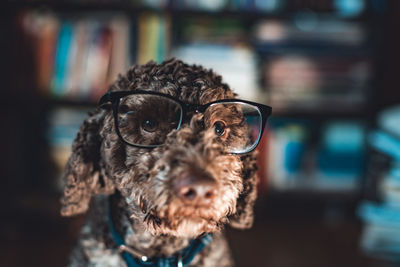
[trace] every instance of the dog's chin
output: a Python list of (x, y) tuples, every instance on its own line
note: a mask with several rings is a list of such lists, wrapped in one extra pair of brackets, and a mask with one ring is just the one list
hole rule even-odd
[(211, 233), (216, 232), (221, 230), (221, 225), (223, 225), (223, 222), (216, 222), (216, 220), (197, 217), (189, 217), (183, 218), (179, 220), (175, 220), (174, 223), (170, 223), (162, 221), (160, 225), (156, 225), (152, 223), (148, 223), (147, 227), (150, 232), (154, 235), (167, 235), (177, 237), (191, 238), (195, 238), (199, 236), (204, 233)]
[(194, 238), (204, 233), (211, 233), (219, 231), (228, 221), (227, 217), (235, 212), (235, 202), (232, 202), (232, 205), (222, 205), (226, 203), (214, 202), (207, 205), (200, 205), (186, 204), (178, 199), (173, 199), (171, 202), (156, 209), (152, 209), (146, 216), (145, 221), (145, 226), (150, 233), (154, 235), (166, 235), (178, 237)]
[(198, 236), (204, 233), (209, 233), (219, 231), (220, 229), (219, 225), (217, 224), (213, 221), (201, 218), (189, 218), (182, 220), (182, 221), (176, 228), (176, 236), (193, 238)]
[(222, 227), (227, 221), (227, 217), (225, 213), (216, 214), (205, 208), (192, 208), (176, 209), (169, 205), (169, 209), (162, 211), (160, 211), (149, 220), (146, 221), (147, 229), (154, 235), (166, 235), (178, 237), (195, 238), (204, 233), (211, 233), (220, 231)]

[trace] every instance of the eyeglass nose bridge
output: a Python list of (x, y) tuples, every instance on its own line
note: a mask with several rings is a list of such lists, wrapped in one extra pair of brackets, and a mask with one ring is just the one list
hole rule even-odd
[(187, 103), (184, 103), (183, 108), (184, 106), (184, 112), (183, 121), (185, 122), (189, 122), (194, 115), (197, 114), (201, 113), (201, 114), (205, 112), (205, 108), (203, 105), (199, 105)]
[(187, 113), (203, 113), (205, 109), (203, 105), (199, 105), (195, 104), (186, 103), (185, 102), (184, 107)]

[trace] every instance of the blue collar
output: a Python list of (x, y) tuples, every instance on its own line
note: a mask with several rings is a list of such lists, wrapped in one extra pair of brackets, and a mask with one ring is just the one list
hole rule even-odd
[[(148, 259), (146, 257), (142, 257), (142, 259), (135, 257), (130, 253), (125, 250), (121, 250), (121, 255), (125, 262), (128, 267), (140, 267), (144, 266), (165, 267), (174, 266), (183, 267), (189, 265), (196, 255), (206, 246), (211, 242), (212, 238), (212, 234), (205, 234), (195, 239), (190, 242), (189, 246), (185, 248), (173, 256), (167, 257), (156, 257)], [(108, 216), (108, 222), (111, 234), (115, 243), (118, 247), (120, 249), (126, 246), (125, 242), (122, 236), (118, 234), (114, 226), (112, 219), (111, 213), (109, 207)]]

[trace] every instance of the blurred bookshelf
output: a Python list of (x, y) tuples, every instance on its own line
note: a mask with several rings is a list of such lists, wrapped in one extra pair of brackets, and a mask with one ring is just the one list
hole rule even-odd
[(325, 0), (321, 1), (232, 0), (204, 1), (185, 0), (143, 1), (14, 1), (5, 4), (14, 29), (30, 53), (29, 66), (23, 72), (30, 72), (30, 80), (14, 82), (9, 88), (17, 87), (38, 96), (37, 103), (42, 106), (47, 125), (46, 139), (59, 173), (66, 158), (75, 133), (88, 110), (94, 108), (99, 98), (120, 73), (124, 73), (130, 65), (154, 60), (158, 62), (173, 56), (189, 63), (201, 64), (218, 72), (240, 97), (268, 104), (273, 107), (273, 114), (260, 147), (260, 194), (285, 196), (290, 193), (297, 198), (313, 195), (318, 199), (330, 198), (347, 200), (343, 195), (360, 197), (367, 157), (365, 138), (375, 113), (371, 101), (374, 91), (376, 46), (373, 42), (377, 30), (370, 26), (382, 19), (385, 1), (354, 0), (350, 1)]
[[(400, 39), (398, 32), (400, 25), (400, 2), (387, 0), (120, 0), (9, 0), (2, 4), (0, 50), (5, 51), (2, 63), (5, 82), (2, 89), (3, 99), (0, 109), (4, 127), (0, 133), (3, 151), (2, 176), (5, 186), (0, 187), (0, 205), (11, 226), (13, 217), (22, 222), (26, 213), (37, 221), (36, 225), (44, 225), (49, 214), (52, 222), (59, 216), (58, 198), (61, 192), (60, 176), (70, 152), (71, 145), (81, 123), (119, 73), (124, 73), (133, 64), (154, 60), (158, 62), (173, 56), (189, 63), (201, 64), (218, 72), (241, 98), (268, 104), (273, 107), (273, 113), (259, 147), (259, 200), (256, 206), (256, 219), (269, 222), (276, 220), (277, 230), (259, 223), (255, 237), (269, 230), (266, 240), (274, 247), (283, 247), (275, 253), (285, 258), (307, 246), (308, 235), (318, 222), (326, 227), (315, 235), (324, 241), (315, 244), (324, 263), (324, 243), (330, 243), (334, 252), (341, 243), (354, 242), (354, 253), (358, 247), (367, 255), (385, 259), (398, 259), (399, 237), (400, 138), (398, 126), (399, 110), (392, 110), (382, 118), (378, 118), (381, 111), (400, 102), (400, 92), (397, 88)], [(350, 230), (344, 233), (335, 228), (341, 221), (350, 224)], [(313, 265), (315, 250), (311, 250), (310, 256), (301, 267)], [(298, 242), (289, 255), (286, 246), (294, 240)], [(336, 243), (324, 238), (331, 235), (344, 242)], [(398, 265), (362, 264), (351, 266), (399, 266)], [(269, 239), (271, 233), (276, 235), (276, 244)], [(282, 233), (289, 233), (282, 242)], [(358, 257), (350, 250), (349, 257)], [(21, 238), (26, 232), (24, 223)]]

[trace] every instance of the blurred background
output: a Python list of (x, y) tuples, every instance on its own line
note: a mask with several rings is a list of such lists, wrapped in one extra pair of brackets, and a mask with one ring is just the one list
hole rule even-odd
[(81, 123), (111, 82), (130, 65), (154, 60), (159, 62), (172, 56), (213, 69), (243, 98), (273, 106), (273, 113), (259, 147), (259, 197), (256, 207), (256, 223), (249, 231), (226, 230), (238, 266), (400, 266), (400, 92), (398, 84), (400, 57), (400, 1), (394, 0), (85, 0), (11, 0), (2, 2), (0, 28), (2, 57), (1, 116), (3, 123), (1, 132), (0, 241), (0, 266), (64, 266), (85, 217), (61, 218), (59, 214), (59, 199), (62, 189), (60, 175), (70, 152), (71, 144)]

